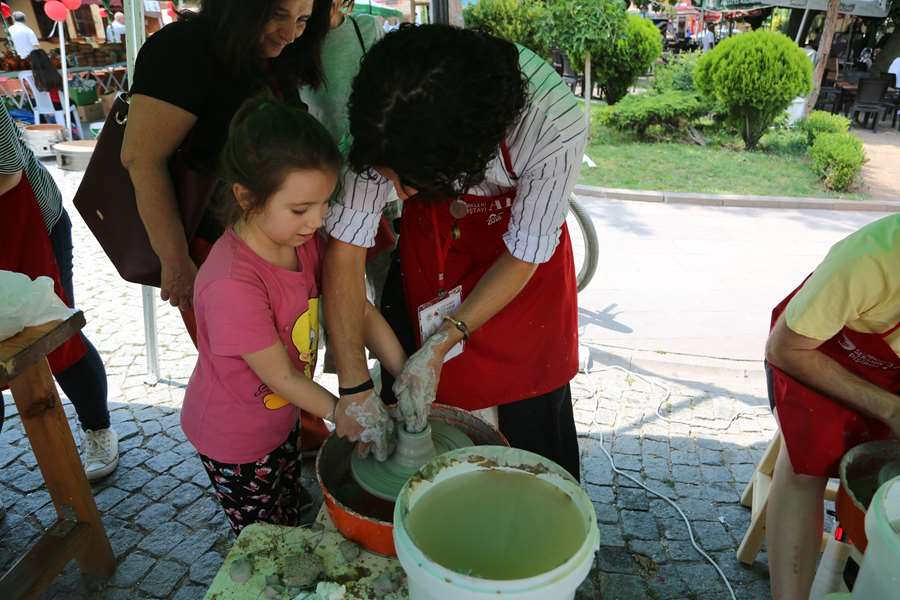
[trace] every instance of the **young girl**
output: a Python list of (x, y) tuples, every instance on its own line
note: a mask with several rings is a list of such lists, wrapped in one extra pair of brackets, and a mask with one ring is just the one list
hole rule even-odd
[[(181, 421), (186, 435), (198, 452), (235, 533), (254, 521), (296, 526), (303, 501), (309, 496), (300, 486), (299, 408), (322, 418), (332, 418), (337, 399), (312, 380), (318, 348), (321, 238), (317, 232), (322, 225), (341, 165), (341, 157), (329, 133), (309, 114), (268, 98), (253, 98), (243, 105), (233, 119), (222, 157), (222, 177), (231, 200), (225, 233), (214, 245), (197, 278), (194, 291), (199, 357), (186, 392)], [(368, 310), (366, 317), (367, 339), (387, 370), (399, 372), (406, 358), (394, 335), (376, 310)], [(352, 415), (385, 455), (391, 422), (380, 403)]]

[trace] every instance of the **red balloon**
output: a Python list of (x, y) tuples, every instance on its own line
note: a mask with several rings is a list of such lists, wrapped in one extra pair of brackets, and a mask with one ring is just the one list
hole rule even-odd
[(65, 21), (68, 14), (68, 9), (60, 2), (56, 0), (51, 0), (46, 2), (45, 1), (44, 10), (45, 14), (51, 19), (58, 22)]
[(76, 10), (82, 5), (82, 0), (60, 0), (65, 7), (70, 10)]
[(7, 18), (11, 17), (11, 13), (12, 13), (11, 9), (9, 5), (5, 3), (0, 3), (0, 12), (4, 18)]

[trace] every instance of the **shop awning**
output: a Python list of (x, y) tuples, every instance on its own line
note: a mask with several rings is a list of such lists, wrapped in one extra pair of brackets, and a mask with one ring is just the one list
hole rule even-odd
[(353, 14), (370, 14), (387, 18), (393, 17), (404, 18), (404, 13), (400, 10), (379, 4), (362, 0), (357, 0), (354, 6)]
[[(721, 11), (748, 10), (770, 7), (778, 7), (796, 9), (807, 9), (824, 12), (827, 8), (827, 0), (704, 0), (703, 5), (706, 9)], [(864, 17), (886, 17), (889, 11), (890, 0), (843, 0), (840, 4), (840, 13)]]

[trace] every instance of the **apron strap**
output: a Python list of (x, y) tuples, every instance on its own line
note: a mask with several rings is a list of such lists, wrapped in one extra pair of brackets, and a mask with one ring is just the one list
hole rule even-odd
[(501, 144), (501, 153), (503, 160), (504, 166), (508, 174), (513, 181), (517, 180), (518, 176), (513, 169), (509, 148), (505, 140)]
[(882, 338), (885, 338), (889, 336), (899, 329), (900, 329), (900, 322), (898, 322), (895, 326), (888, 330), (878, 335)]

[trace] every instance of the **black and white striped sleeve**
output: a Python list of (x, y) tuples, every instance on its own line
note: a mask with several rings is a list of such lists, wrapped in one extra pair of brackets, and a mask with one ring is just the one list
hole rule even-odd
[(325, 227), (330, 236), (343, 242), (357, 246), (368, 248), (373, 246), (379, 222), (391, 185), (388, 180), (373, 171), (367, 174), (358, 174), (350, 169), (346, 169), (343, 176), (342, 189), (337, 200), (330, 208), (326, 218)]
[(26, 160), (23, 149), (19, 141), (19, 136), (18, 131), (7, 111), (4, 108), (0, 113), (0, 174), (7, 175), (13, 174), (24, 170), (26, 166)]
[(518, 190), (504, 242), (512, 255), (523, 261), (538, 264), (548, 261), (552, 256), (559, 242), (560, 231), (565, 218), (568, 199), (579, 175), (586, 140), (584, 114), (573, 94), (551, 66), (528, 50), (520, 47), (521, 64), (524, 75), (528, 78), (531, 95), (530, 102), (520, 122), (508, 139), (514, 170), (519, 175)]

